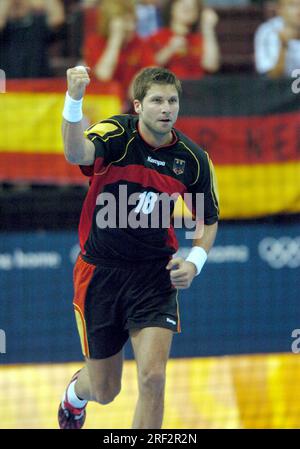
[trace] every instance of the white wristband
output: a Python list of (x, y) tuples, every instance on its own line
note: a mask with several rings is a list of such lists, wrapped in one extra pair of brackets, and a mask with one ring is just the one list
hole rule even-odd
[(207, 254), (205, 250), (202, 247), (198, 246), (194, 246), (191, 250), (186, 260), (187, 261), (193, 263), (196, 267), (196, 271), (197, 269), (196, 275), (198, 275), (201, 271), (207, 259)]
[(71, 122), (79, 122), (81, 121), (83, 117), (82, 108), (83, 98), (79, 100), (74, 100), (66, 91), (66, 94), (63, 112), (63, 118), (68, 121)]

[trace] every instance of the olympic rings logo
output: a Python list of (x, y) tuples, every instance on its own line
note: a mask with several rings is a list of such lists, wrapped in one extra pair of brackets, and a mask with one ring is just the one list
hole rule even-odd
[(292, 269), (300, 267), (300, 237), (293, 238), (287, 237), (283, 237), (276, 239), (271, 237), (267, 237), (260, 242), (258, 248), (259, 254), (261, 258), (269, 264), (272, 268), (276, 269), (280, 269), (284, 267), (292, 268)]

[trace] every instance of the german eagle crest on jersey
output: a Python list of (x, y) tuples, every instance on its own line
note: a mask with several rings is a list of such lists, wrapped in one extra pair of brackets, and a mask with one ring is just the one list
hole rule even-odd
[(185, 165), (185, 161), (177, 158), (175, 158), (174, 161), (173, 166), (173, 170), (176, 175), (180, 175), (184, 173)]

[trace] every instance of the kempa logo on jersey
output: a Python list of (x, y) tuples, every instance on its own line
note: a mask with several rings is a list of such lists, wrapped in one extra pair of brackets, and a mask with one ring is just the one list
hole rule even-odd
[(148, 157), (147, 161), (157, 165), (158, 166), (165, 166), (166, 164), (166, 162), (165, 161), (161, 161), (154, 159), (149, 156)]
[(179, 229), (184, 228), (189, 230), (196, 229), (192, 232), (186, 232), (186, 238), (191, 239), (195, 238), (194, 231), (200, 238), (203, 231), (204, 213), (204, 193), (199, 193), (193, 194), (184, 192), (183, 199), (185, 203), (190, 210), (193, 208), (197, 221), (183, 214), (176, 216), (172, 216), (175, 204), (180, 194), (176, 192), (170, 195), (166, 193), (158, 193), (150, 191), (139, 192), (128, 195), (127, 189), (127, 185), (120, 185), (118, 191), (118, 198), (116, 199), (115, 195), (109, 192), (103, 192), (99, 194), (96, 200), (96, 205), (101, 207), (96, 215), (96, 224), (101, 229), (108, 229), (127, 228), (136, 229), (140, 228), (163, 229), (168, 229), (172, 226)]
[(262, 259), (269, 264), (269, 266), (275, 269), (280, 269), (285, 267), (293, 269), (300, 267), (300, 236), (294, 238), (283, 236), (282, 238), (276, 239), (272, 237), (267, 237), (262, 240), (259, 244), (258, 249), (259, 254)]

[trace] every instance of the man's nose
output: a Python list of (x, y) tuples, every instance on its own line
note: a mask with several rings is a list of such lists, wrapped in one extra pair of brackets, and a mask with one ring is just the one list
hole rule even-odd
[(170, 113), (170, 105), (168, 101), (167, 101), (163, 103), (162, 106), (162, 112), (165, 113)]

